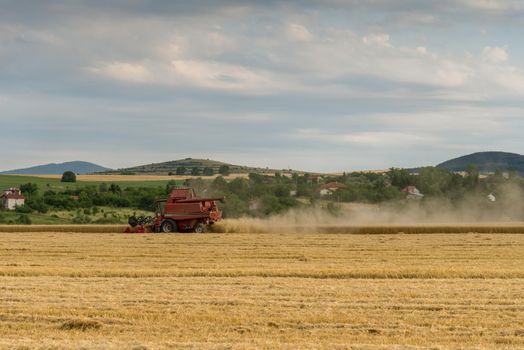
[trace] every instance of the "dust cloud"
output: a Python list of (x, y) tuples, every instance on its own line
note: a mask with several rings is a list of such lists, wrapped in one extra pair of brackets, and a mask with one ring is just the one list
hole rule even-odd
[(406, 200), (384, 203), (377, 205), (350, 203), (337, 203), (329, 211), (324, 204), (311, 207), (295, 208), (284, 213), (264, 218), (245, 217), (237, 219), (226, 219), (216, 224), (212, 231), (220, 232), (266, 233), (273, 232), (290, 232), (319, 231), (329, 227), (360, 226), (373, 225), (486, 225), (522, 224), (524, 220), (524, 192), (521, 187), (514, 185), (501, 186), (495, 195), (496, 202), (489, 201), (486, 194), (470, 194), (458, 200), (447, 198), (425, 198), (421, 200)]

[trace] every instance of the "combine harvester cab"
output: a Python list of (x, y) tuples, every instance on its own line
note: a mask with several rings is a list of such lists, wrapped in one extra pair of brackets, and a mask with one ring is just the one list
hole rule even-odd
[[(222, 214), (217, 205), (217, 201), (223, 201), (223, 197), (209, 198), (202, 198), (196, 197), (194, 190), (190, 188), (174, 188), (167, 199), (157, 200), (155, 217), (143, 218), (137, 218), (133, 216), (129, 218), (130, 227), (127, 228), (125, 232), (130, 233), (157, 232), (195, 232), (200, 233), (204, 232), (206, 226), (211, 225), (222, 219)], [(145, 224), (140, 225), (141, 222)]]

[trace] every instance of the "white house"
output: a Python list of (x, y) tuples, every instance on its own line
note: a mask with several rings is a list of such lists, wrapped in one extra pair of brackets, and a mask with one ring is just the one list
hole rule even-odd
[(319, 187), (319, 192), (322, 197), (326, 196), (331, 195), (337, 190), (342, 188), (346, 188), (347, 186), (341, 183), (337, 182), (330, 182), (328, 183), (323, 185)]
[(407, 186), (401, 191), (407, 194), (407, 198), (410, 199), (420, 199), (424, 197), (424, 195), (414, 186)]
[(23, 206), (25, 202), (25, 197), (21, 193), (21, 191), (17, 188), (9, 188), (11, 189), (4, 190), (2, 195), (0, 197), (0, 207), (5, 210), (13, 210), (17, 207)]

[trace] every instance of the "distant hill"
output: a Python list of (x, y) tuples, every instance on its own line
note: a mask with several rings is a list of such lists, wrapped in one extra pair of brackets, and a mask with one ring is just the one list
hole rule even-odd
[(143, 165), (128, 168), (124, 168), (106, 172), (107, 174), (124, 173), (159, 175), (168, 175), (169, 173), (176, 174), (177, 168), (184, 167), (188, 176), (191, 172), (191, 169), (195, 167), (199, 168), (201, 172), (206, 167), (212, 168), (214, 173), (218, 173), (220, 166), (225, 165), (229, 166), (230, 172), (235, 174), (242, 173), (256, 172), (259, 173), (273, 173), (280, 170), (244, 166), (231, 164), (213, 160), (205, 159), (201, 159), (185, 158), (187, 159), (175, 160), (166, 162)]
[(71, 171), (77, 174), (86, 174), (98, 172), (103, 172), (110, 171), (110, 168), (103, 167), (93, 163), (80, 161), (74, 161), (57, 164), (53, 163), (26, 168), (20, 169), (11, 170), (2, 172), (0, 174), (22, 174), (26, 175), (43, 174), (62, 174), (66, 171)]
[(480, 172), (493, 172), (497, 170), (508, 171), (514, 170), (520, 173), (524, 173), (524, 156), (519, 154), (503, 152), (479, 152), (449, 160), (436, 166), (451, 171), (465, 171), (469, 165), (474, 165), (478, 168)]

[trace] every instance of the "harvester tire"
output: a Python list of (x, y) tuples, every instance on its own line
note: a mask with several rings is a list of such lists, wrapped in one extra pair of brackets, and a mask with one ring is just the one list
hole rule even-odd
[(132, 227), (136, 227), (138, 225), (138, 221), (136, 217), (137, 216), (132, 216), (128, 218), (128, 224)]
[(172, 220), (166, 220), (162, 222), (160, 229), (161, 232), (166, 233), (177, 232), (177, 227), (176, 222), (175, 222)]
[(204, 225), (203, 225), (200, 223), (198, 223), (194, 228), (194, 232), (197, 233), (203, 233), (204, 231)]

